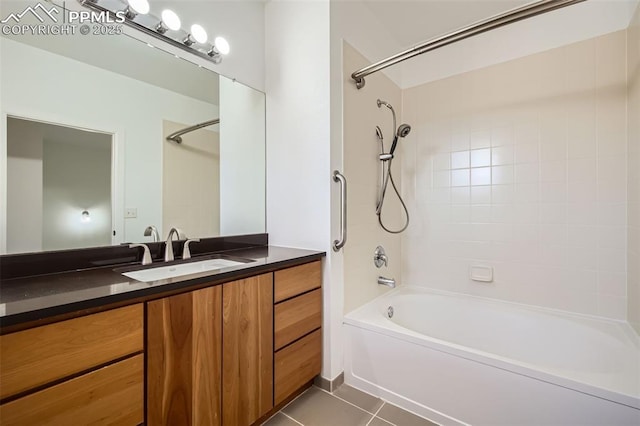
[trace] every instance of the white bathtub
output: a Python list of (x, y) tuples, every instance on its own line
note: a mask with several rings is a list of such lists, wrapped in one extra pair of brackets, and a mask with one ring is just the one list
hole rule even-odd
[[(441, 424), (504, 425), (640, 425), (640, 339), (626, 323), (462, 295), (456, 295), (403, 286), (345, 316), (345, 382)], [(390, 320), (387, 314), (390, 305), (395, 312)]]

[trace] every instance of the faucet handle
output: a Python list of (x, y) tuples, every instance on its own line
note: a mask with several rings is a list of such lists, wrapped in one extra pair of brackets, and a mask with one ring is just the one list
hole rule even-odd
[(129, 244), (129, 248), (133, 248), (142, 247), (144, 250), (143, 256), (141, 264), (143, 265), (147, 265), (152, 263), (152, 260), (149, 248), (146, 244)]
[(374, 263), (377, 268), (381, 268), (383, 265), (387, 267), (388, 258), (386, 255), (384, 248), (381, 246), (377, 246), (374, 253)]
[(183, 249), (182, 259), (190, 259), (191, 255), (190, 251), (189, 244), (193, 242), (200, 242), (200, 238), (193, 238), (195, 239), (190, 239), (186, 240), (184, 244)]

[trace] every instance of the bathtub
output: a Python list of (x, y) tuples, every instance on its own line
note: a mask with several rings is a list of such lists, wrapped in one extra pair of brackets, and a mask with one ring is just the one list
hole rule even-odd
[(640, 339), (627, 323), (475, 297), (432, 291), (423, 288), (402, 286), (345, 316), (345, 382), (440, 424), (505, 425), (640, 425)]

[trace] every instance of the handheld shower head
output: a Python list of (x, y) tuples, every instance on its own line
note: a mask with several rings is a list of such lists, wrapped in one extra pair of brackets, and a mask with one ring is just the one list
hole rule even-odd
[(376, 126), (376, 136), (377, 136), (379, 140), (383, 140), (383, 136), (381, 128), (378, 126)]
[(411, 129), (410, 125), (406, 124), (401, 124), (398, 128), (394, 137), (394, 138), (389, 154), (393, 155), (397, 147), (397, 143), (399, 138), (403, 138), (405, 137), (410, 133)]

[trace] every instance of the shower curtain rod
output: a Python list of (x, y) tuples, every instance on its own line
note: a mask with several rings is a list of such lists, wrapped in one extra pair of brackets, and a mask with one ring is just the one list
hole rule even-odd
[(221, 121), (217, 118), (211, 120), (196, 124), (183, 129), (173, 133), (165, 138), (166, 140), (175, 142), (180, 144), (182, 141), (181, 135), (212, 125), (217, 124)]
[(406, 60), (413, 57), (439, 48), (476, 35), (522, 20), (571, 5), (583, 2), (584, 0), (543, 0), (532, 3), (530, 3), (484, 20), (477, 22), (444, 35), (429, 40), (419, 44), (411, 48), (353, 72), (350, 77), (355, 81), (357, 89), (364, 87), (365, 83), (364, 77), (384, 69), (390, 66)]

